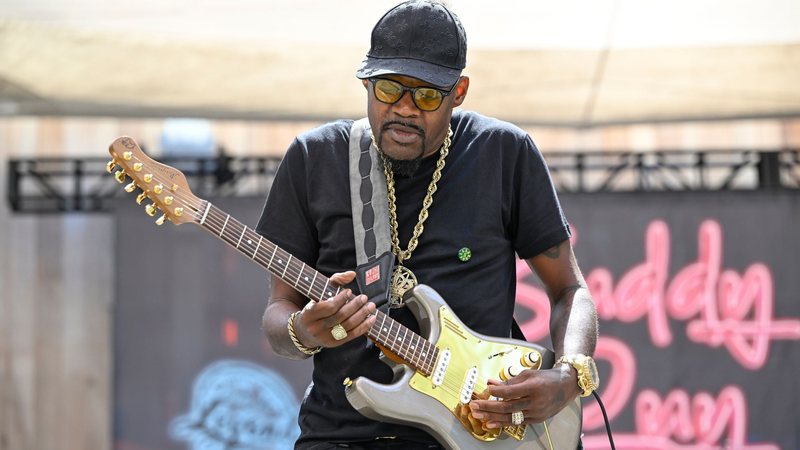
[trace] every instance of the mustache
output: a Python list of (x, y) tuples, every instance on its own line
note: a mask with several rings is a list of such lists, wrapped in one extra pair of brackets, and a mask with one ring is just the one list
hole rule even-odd
[(421, 127), (413, 123), (404, 122), (400, 121), (392, 120), (394, 121), (388, 121), (384, 123), (381, 127), (381, 132), (387, 131), (392, 125), (398, 125), (415, 130), (419, 134), (423, 137), (425, 137), (425, 130)]

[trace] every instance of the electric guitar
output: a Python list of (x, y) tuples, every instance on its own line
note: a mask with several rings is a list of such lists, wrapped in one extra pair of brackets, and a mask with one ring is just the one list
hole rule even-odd
[[(471, 416), (467, 404), (487, 388), (487, 379), (509, 378), (524, 369), (552, 368), (554, 357), (553, 352), (536, 344), (511, 339), (486, 336), (474, 332), (464, 325), (436, 292), (428, 286), (418, 285), (407, 294), (405, 301), (420, 325), (421, 336), (378, 310), (376, 320), (367, 335), (382, 351), (381, 359), (392, 367), (395, 379), (389, 384), (380, 384), (363, 377), (346, 381), (344, 389), (349, 403), (364, 416), (380, 421), (400, 423), (424, 429), (449, 449), (509, 450), (514, 449), (576, 449), (580, 435), (581, 409), (579, 398), (542, 424), (513, 426), (490, 430), (482, 429), (481, 422)], [(156, 223), (161, 226), (167, 219), (175, 224), (193, 223), (208, 231), (299, 291), (313, 301), (323, 301), (336, 295), (342, 288), (332, 283), (329, 279), (212, 204), (192, 194), (185, 177), (181, 171), (150, 159), (130, 137), (120, 137), (109, 146), (112, 159), (107, 166), (108, 173), (113, 173), (117, 181), (124, 185), (128, 176), (133, 180), (124, 187), (127, 192), (141, 191), (135, 200), (140, 204), (146, 199), (152, 201), (144, 207), (149, 216), (162, 212)]]

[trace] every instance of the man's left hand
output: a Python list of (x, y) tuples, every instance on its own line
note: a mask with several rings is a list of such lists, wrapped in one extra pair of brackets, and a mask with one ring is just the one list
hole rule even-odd
[(519, 411), (523, 412), (524, 418), (523, 424), (540, 423), (558, 413), (578, 395), (577, 374), (573, 368), (566, 364), (562, 364), (555, 368), (543, 370), (524, 370), (518, 375), (505, 382), (494, 380), (489, 380), (489, 386), (481, 397), (490, 398), (491, 395), (498, 400), (473, 400), (469, 404), (473, 417), (482, 421), (487, 429), (512, 426), (512, 413)]

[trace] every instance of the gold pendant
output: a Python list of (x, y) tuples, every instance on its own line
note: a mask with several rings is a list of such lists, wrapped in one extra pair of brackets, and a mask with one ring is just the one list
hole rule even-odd
[(403, 295), (410, 289), (417, 285), (417, 279), (411, 270), (401, 265), (398, 265), (394, 268), (390, 293), (390, 301), (392, 307), (397, 308), (404, 306)]

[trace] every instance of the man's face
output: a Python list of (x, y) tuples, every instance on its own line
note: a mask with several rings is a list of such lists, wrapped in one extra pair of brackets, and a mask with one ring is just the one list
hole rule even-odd
[[(382, 102), (375, 97), (372, 84), (367, 80), (362, 80), (368, 92), (368, 118), (379, 147), (391, 160), (408, 161), (418, 160), (437, 151), (446, 137), (453, 108), (463, 104), (469, 83), (468, 77), (461, 77), (451, 94), (444, 98), (440, 107), (434, 111), (422, 111), (414, 103), (411, 92), (406, 91), (396, 103), (390, 104)], [(385, 77), (410, 88), (430, 85), (418, 79), (398, 75)]]

